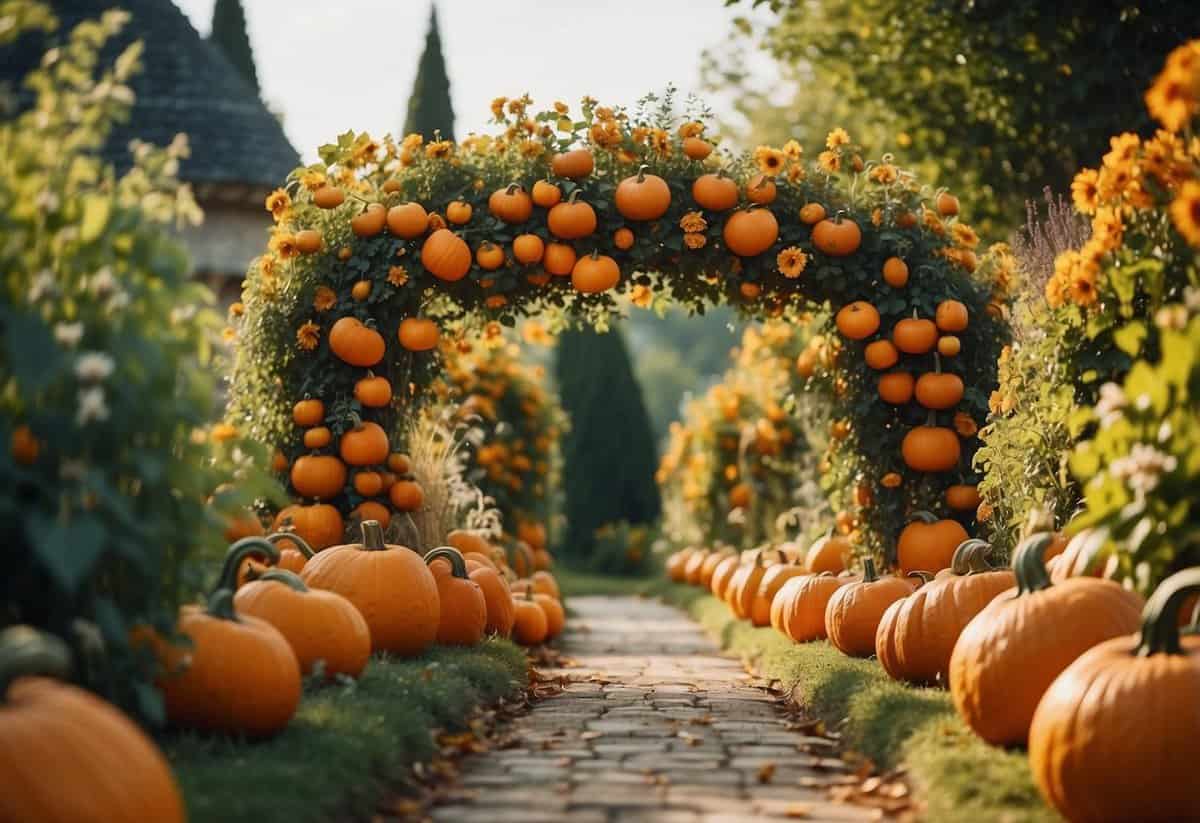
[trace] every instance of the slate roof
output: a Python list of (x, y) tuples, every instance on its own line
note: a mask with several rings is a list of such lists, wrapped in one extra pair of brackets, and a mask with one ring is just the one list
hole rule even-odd
[[(301, 161), (277, 120), (218, 48), (200, 36), (180, 9), (169, 0), (52, 0), (51, 5), (61, 25), (52, 38), (62, 38), (81, 20), (94, 18), (115, 5), (130, 12), (131, 19), (104, 51), (105, 65), (130, 42), (140, 39), (144, 44), (141, 72), (133, 79), (136, 101), (129, 121), (115, 128), (104, 151), (119, 168), (129, 163), (128, 141), (135, 137), (160, 145), (168, 144), (179, 131), (188, 134), (192, 155), (181, 164), (180, 177), (195, 184), (242, 184), (256, 189), (277, 187)], [(48, 43), (44, 34), (25, 35), (14, 45), (0, 48), (0, 80), (19, 90), (23, 76), (37, 64)]]

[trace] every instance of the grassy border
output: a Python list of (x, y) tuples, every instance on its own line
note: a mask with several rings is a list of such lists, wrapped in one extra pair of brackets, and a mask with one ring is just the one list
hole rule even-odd
[(433, 730), (464, 731), (475, 710), (521, 691), (528, 683), (526, 653), (508, 641), (491, 640), (473, 648), (437, 647), (415, 660), (373, 659), (363, 677), (351, 685), (322, 687), (306, 693), (297, 715), (282, 734), (260, 743), (182, 733), (168, 738), (163, 747), (175, 770), (192, 822), (259, 823), (266, 820), (323, 821), (333, 816), (370, 819), (378, 802), (403, 783), (413, 763), (428, 761), (436, 752)]

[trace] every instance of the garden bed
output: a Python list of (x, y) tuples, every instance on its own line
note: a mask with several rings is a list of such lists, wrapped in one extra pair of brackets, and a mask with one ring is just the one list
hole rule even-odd
[(164, 747), (176, 772), (192, 823), (286, 820), (296, 823), (339, 817), (371, 819), (378, 802), (402, 787), (413, 764), (430, 760), (437, 751), (434, 731), (465, 731), (477, 709), (518, 694), (528, 683), (526, 653), (507, 641), (490, 640), (474, 648), (437, 647), (415, 660), (373, 659), (363, 677), (354, 684), (326, 686), (307, 693), (298, 712), (286, 730), (271, 740), (251, 742), (186, 734), (170, 737)]

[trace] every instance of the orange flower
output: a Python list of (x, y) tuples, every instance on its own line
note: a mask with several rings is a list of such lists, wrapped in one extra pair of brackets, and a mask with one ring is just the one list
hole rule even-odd
[(1192, 180), (1187, 182), (1181, 187), (1177, 196), (1169, 207), (1169, 212), (1176, 229), (1187, 242), (1194, 247), (1200, 247), (1200, 181)]
[(979, 238), (977, 234), (969, 225), (962, 223), (955, 223), (951, 229), (952, 238), (956, 245), (964, 248), (971, 249), (976, 248), (979, 242)]
[(401, 265), (395, 265), (388, 268), (388, 282), (394, 286), (399, 287), (405, 285), (408, 280), (407, 272), (405, 267)]
[(826, 147), (831, 150), (839, 148), (840, 146), (847, 145), (851, 142), (848, 134), (843, 128), (839, 127), (829, 132), (826, 139)]
[(232, 425), (225, 423), (218, 423), (211, 428), (210, 435), (211, 441), (215, 443), (225, 442), (236, 438), (238, 435), (237, 429)]
[(313, 305), (314, 309), (318, 312), (324, 312), (336, 305), (337, 299), (336, 293), (330, 288), (322, 285), (317, 288), (314, 296)]
[(691, 137), (700, 137), (704, 129), (704, 125), (697, 121), (690, 121), (680, 126), (678, 130), (678, 134), (681, 139), (685, 139)]
[(818, 156), (818, 164), (827, 174), (834, 174), (839, 172), (841, 167), (841, 159), (840, 155), (832, 151), (823, 151)]
[(783, 152), (768, 146), (759, 145), (754, 152), (754, 159), (760, 171), (769, 176), (775, 176), (784, 168), (787, 158)]
[(797, 161), (802, 157), (803, 149), (801, 145), (794, 139), (790, 139), (783, 145), (782, 150), (783, 154), (791, 161)]
[(645, 309), (651, 307), (653, 300), (653, 292), (648, 286), (640, 285), (635, 285), (631, 293), (631, 300), (634, 305)]
[(222, 331), (222, 340), (226, 343), (231, 343), (237, 338), (237, 333), (235, 329), (231, 327), (225, 327)]
[(425, 149), (426, 156), (431, 159), (444, 159), (449, 157), (453, 151), (454, 145), (451, 141), (441, 140), (429, 144)]
[(871, 169), (870, 178), (876, 182), (885, 185), (889, 185), (895, 182), (898, 178), (898, 174), (895, 166), (888, 163), (883, 163)]
[(275, 231), (272, 235), (269, 241), (269, 249), (277, 254), (280, 259), (285, 261), (295, 257), (298, 253), (295, 237), (291, 233)]
[(797, 162), (792, 162), (787, 169), (787, 178), (789, 183), (794, 184), (805, 178), (805, 171), (803, 165)]
[(885, 488), (898, 488), (902, 483), (902, 479), (901, 475), (895, 472), (889, 472), (883, 476), (880, 482)]
[(972, 416), (964, 412), (957, 412), (954, 416), (953, 421), (954, 429), (961, 437), (966, 438), (974, 436), (978, 432), (978, 427)]
[(1078, 305), (1086, 307), (1098, 301), (1098, 291), (1096, 285), (1097, 275), (1094, 262), (1081, 260), (1073, 272), (1069, 285), (1069, 292), (1073, 301)]
[(313, 322), (309, 321), (300, 326), (296, 334), (298, 346), (305, 351), (311, 351), (315, 349), (319, 343), (320, 331), (318, 325)]
[(234, 317), (239, 317), (243, 315), (245, 310), (245, 305), (239, 301), (231, 304), (229, 310), (230, 315)]
[(702, 248), (706, 245), (707, 239), (705, 235), (700, 233), (693, 233), (689, 232), (684, 234), (684, 242), (687, 247), (694, 250)]
[(1192, 41), (1177, 48), (1168, 55), (1164, 68), (1145, 95), (1145, 102), (1151, 115), (1171, 132), (1181, 131), (1200, 110), (1200, 41)]
[(327, 181), (327, 177), (324, 172), (316, 169), (306, 169), (300, 176), (300, 182), (303, 187), (310, 191), (314, 191), (326, 185)]
[(521, 154), (526, 157), (538, 157), (544, 152), (544, 146), (537, 140), (530, 139), (522, 142), (520, 148)]
[(277, 189), (266, 197), (265, 202), (265, 207), (273, 216), (275, 221), (279, 222), (287, 215), (292, 204), (289, 194), (283, 189)]
[(1096, 169), (1084, 168), (1077, 173), (1071, 185), (1072, 198), (1076, 209), (1082, 214), (1092, 214), (1098, 206), (1099, 194), (1099, 174)]
[(693, 211), (687, 213), (680, 219), (679, 224), (680, 228), (685, 232), (702, 232), (707, 229), (707, 222), (700, 211)]
[(796, 279), (805, 270), (808, 260), (807, 255), (799, 248), (793, 246), (783, 249), (777, 256), (777, 265), (780, 272), (789, 279)]

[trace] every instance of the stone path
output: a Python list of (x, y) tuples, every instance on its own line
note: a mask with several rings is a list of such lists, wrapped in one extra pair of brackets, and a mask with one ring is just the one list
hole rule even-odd
[(787, 730), (785, 717), (769, 694), (752, 686), (740, 664), (724, 656), (699, 627), (676, 610), (653, 601), (622, 597), (573, 597), (569, 629), (560, 647), (579, 666), (542, 673), (572, 679), (561, 695), (545, 699), (513, 725), (517, 746), (468, 757), (461, 764), (461, 782), (432, 813), (434, 821), (455, 823), (539, 823), (550, 820), (574, 823), (731, 823), (735, 821), (795, 819), (826, 821), (855, 821), (879, 819), (872, 810), (829, 802), (823, 789), (802, 784), (828, 775), (811, 767), (815, 755), (801, 747), (824, 751), (829, 741)]

